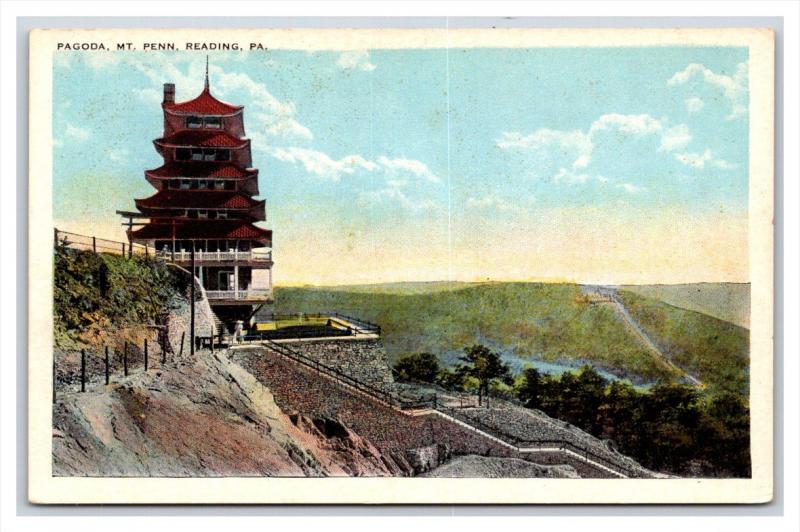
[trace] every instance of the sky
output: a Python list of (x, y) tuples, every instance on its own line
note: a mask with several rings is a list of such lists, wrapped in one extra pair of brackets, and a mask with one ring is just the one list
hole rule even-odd
[[(635, 47), (627, 48), (499, 48), (327, 51), (282, 50), (210, 53), (211, 94), (244, 107), (246, 134), (251, 140), (262, 198), (267, 199), (267, 228), (272, 228), (275, 284), (352, 284), (410, 281), (536, 280), (614, 284), (748, 281), (748, 103), (747, 48), (724, 47)], [(206, 55), (195, 52), (55, 52), (53, 85), (53, 202), (55, 226), (62, 229), (124, 241), (125, 237), (116, 209), (133, 210), (133, 200), (154, 194), (143, 173), (162, 164), (151, 142), (162, 135), (162, 84), (173, 81), (179, 101), (195, 97), (202, 90)]]

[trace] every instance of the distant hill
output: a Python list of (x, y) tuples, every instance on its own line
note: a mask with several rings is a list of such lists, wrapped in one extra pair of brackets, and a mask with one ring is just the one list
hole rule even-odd
[[(344, 289), (340, 288), (276, 288), (276, 312), (311, 312), (336, 310), (381, 324), (386, 348), (391, 356), (398, 357), (406, 353), (427, 351), (435, 354), (442, 360), (453, 361), (464, 347), (477, 343), (483, 343), (501, 352), (508, 361), (541, 361), (563, 367), (572, 367), (587, 362), (618, 377), (641, 383), (676, 377), (656, 360), (608, 305), (592, 304), (583, 296), (581, 286), (573, 284), (514, 283), (465, 284), (462, 288), (437, 283), (413, 283), (413, 290), (406, 286)], [(740, 385), (746, 381), (742, 358), (748, 351), (748, 331), (702, 314), (670, 306), (669, 323), (680, 323), (681, 327), (658, 327), (658, 315), (647, 326), (657, 331), (676, 336), (675, 343), (685, 351), (706, 354), (715, 362), (701, 364), (695, 359), (701, 379), (714, 383), (729, 380), (733, 387), (743, 391)], [(630, 294), (657, 309), (669, 306), (657, 300)], [(716, 335), (719, 339), (712, 352), (702, 347), (703, 343)], [(637, 310), (651, 308), (646, 305), (638, 305)], [(664, 336), (652, 335), (663, 340)]]
[(323, 286), (313, 288), (335, 291), (339, 291), (361, 293), (377, 293), (399, 295), (407, 295), (422, 294), (440, 291), (458, 290), (464, 288), (477, 285), (482, 283), (472, 283), (452, 281), (433, 281), (429, 282), (407, 282), (385, 283), (353, 285)]
[(646, 297), (656, 299), (677, 307), (696, 311), (749, 329), (750, 303), (750, 283), (697, 283), (695, 284), (660, 285), (627, 285), (620, 288)]

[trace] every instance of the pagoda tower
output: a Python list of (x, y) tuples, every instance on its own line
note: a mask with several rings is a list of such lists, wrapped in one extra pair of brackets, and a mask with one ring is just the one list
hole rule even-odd
[[(128, 236), (130, 241), (154, 247), (159, 254), (180, 265), (188, 266), (194, 249), (196, 273), (217, 316), (228, 325), (237, 319), (248, 320), (265, 304), (272, 302), (272, 280), (271, 231), (255, 226), (254, 222), (266, 220), (265, 200), (253, 199), (259, 194), (258, 171), (252, 167), (251, 142), (245, 136), (243, 107), (220, 101), (211, 94), (206, 64), (205, 87), (198, 96), (188, 101), (175, 102), (175, 84), (165, 82), (162, 103), (164, 129), (162, 137), (155, 140), (154, 146), (165, 162), (159, 168), (145, 171), (145, 178), (158, 191), (150, 197), (135, 200), (137, 213), (120, 212), (129, 218)], [(143, 223), (133, 223), (133, 218), (146, 219)]]

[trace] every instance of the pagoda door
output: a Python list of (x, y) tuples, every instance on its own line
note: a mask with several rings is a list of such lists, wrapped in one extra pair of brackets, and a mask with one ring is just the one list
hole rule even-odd
[(218, 276), (219, 290), (224, 291), (230, 291), (234, 290), (234, 271), (219, 271)]

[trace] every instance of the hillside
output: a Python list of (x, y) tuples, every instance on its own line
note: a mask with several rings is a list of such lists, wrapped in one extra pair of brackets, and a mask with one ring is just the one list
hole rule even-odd
[(126, 476), (372, 476), (407, 475), (411, 473), (408, 463), (381, 454), (368, 442), (334, 420), (290, 415), (279, 408), (270, 391), (244, 370), (221, 356), (211, 356), (206, 353), (192, 361), (186, 360), (158, 371), (139, 373), (108, 387), (94, 385), (85, 393), (61, 393), (54, 407), (53, 432), (53, 475)]
[[(433, 352), (443, 360), (452, 361), (462, 348), (477, 342), (484, 343), (501, 352), (508, 361), (517, 362), (516, 369), (528, 362), (543, 365), (546, 371), (556, 371), (577, 366), (586, 361), (616, 376), (643, 383), (674, 376), (635, 338), (610, 306), (587, 303), (578, 284), (494, 283), (467, 286), (457, 290), (437, 290), (424, 293), (407, 293), (333, 290), (318, 288), (277, 288), (276, 293), (276, 312), (312, 312), (331, 309), (353, 314), (381, 325), (388, 354), (396, 358), (408, 352)], [(713, 356), (716, 365), (702, 363), (702, 372), (713, 382), (721, 382), (733, 375), (741, 384), (743, 374), (742, 355), (747, 349), (747, 332), (698, 313), (672, 307), (670, 313), (653, 318), (679, 320), (681, 327), (661, 327), (664, 334), (658, 337), (666, 342), (666, 335), (675, 335), (673, 342), (685, 351), (675, 362), (688, 360), (686, 352), (702, 341), (692, 339), (691, 335), (703, 330), (703, 339), (718, 337)], [(658, 301), (641, 298), (657, 307)]]
[(626, 285), (619, 288), (647, 298), (659, 300), (670, 305), (702, 313), (713, 317), (749, 329), (750, 295), (750, 283), (697, 283), (695, 284), (660, 285)]
[(163, 321), (173, 299), (185, 292), (188, 286), (188, 275), (179, 275), (179, 271), (155, 260), (137, 255), (129, 259), (118, 255), (100, 254), (58, 246), (54, 255), (54, 323), (55, 345), (57, 349), (72, 350), (82, 347), (127, 340), (138, 344), (144, 337), (144, 327)]
[(749, 330), (708, 315), (680, 308), (620, 289), (620, 297), (631, 314), (669, 359), (716, 389), (746, 394), (748, 388), (749, 348)]

